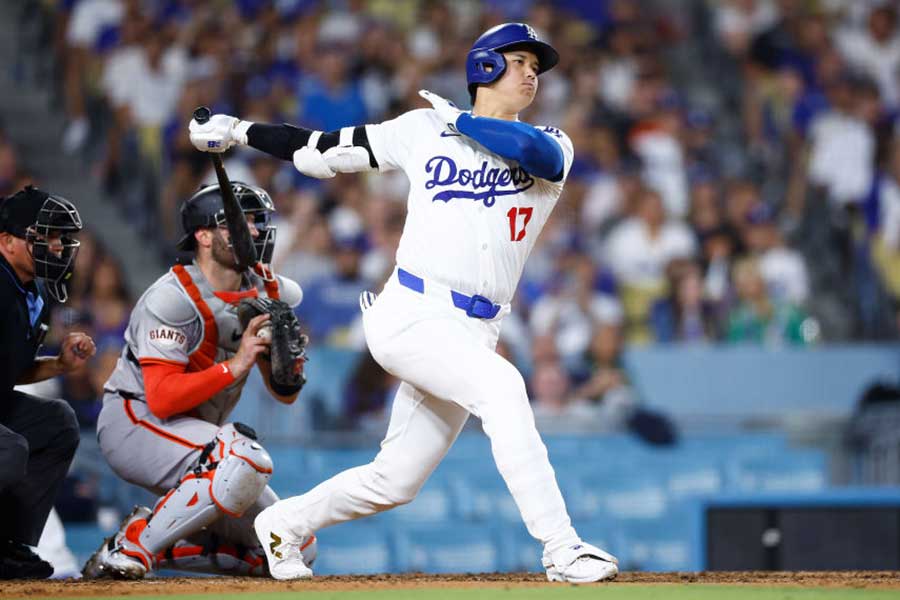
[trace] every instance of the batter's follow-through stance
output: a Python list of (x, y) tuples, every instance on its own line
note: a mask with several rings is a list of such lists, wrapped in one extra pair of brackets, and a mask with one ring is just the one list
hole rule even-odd
[[(231, 247), (220, 185), (205, 186), (184, 203), (180, 214), (185, 234), (178, 247), (195, 255), (192, 264), (174, 266), (142, 295), (132, 312), (125, 336), (125, 345), (115, 369), (105, 385), (103, 407), (98, 419), (98, 441), (105, 457), (117, 475), (160, 496), (153, 510), (139, 506), (127, 517), (117, 533), (104, 542), (84, 566), (84, 577), (143, 578), (147, 572), (161, 567), (247, 575), (267, 575), (267, 567), (251, 524), (259, 512), (279, 499), (267, 485), (272, 473), (272, 461), (249, 427), (228, 420), (253, 366), (258, 366), (270, 391), (280, 402), (293, 403), (303, 382), (288, 388), (278, 383), (275, 360), (266, 360), (270, 340), (261, 336), (264, 327), (277, 327), (275, 312), (249, 317), (244, 308), (277, 304), (297, 306), (303, 295), (297, 283), (273, 274), (264, 266), (271, 256), (276, 233), (268, 218), (275, 209), (267, 191), (235, 181), (229, 185), (245, 217), (261, 263), (247, 272), (239, 265)], [(315, 558), (315, 538), (311, 535), (301, 543), (308, 562)]]
[(409, 180), (408, 214), (396, 257), (397, 267), (379, 296), (366, 292), (360, 299), (367, 345), (381, 367), (401, 379), (385, 440), (374, 462), (342, 472), (303, 495), (279, 501), (259, 514), (254, 525), (275, 579), (291, 579), (312, 576), (299, 550), (303, 540), (321, 528), (387, 510), (412, 500), (453, 443), (470, 414), (480, 418), (498, 468), (514, 498), (530, 534), (544, 544), (543, 563), (549, 580), (580, 583), (611, 579), (619, 572), (615, 557), (582, 541), (572, 526), (545, 447), (537, 431), (523, 378), (514, 366), (495, 352), (500, 326), (521, 275), (525, 261), (561, 193), (574, 154), (567, 134), (553, 127), (537, 127), (518, 121), (517, 114), (531, 104), (538, 89), (538, 75), (557, 65), (559, 55), (526, 24), (507, 23), (488, 30), (475, 43), (467, 58), (467, 78), (474, 109), (469, 114), (429, 91), (419, 92), (434, 108), (414, 110), (382, 123), (324, 132), (290, 126), (253, 123), (215, 114), (207, 124), (190, 123), (191, 142), (202, 151), (221, 152), (236, 144), (245, 144), (293, 163), (304, 174), (324, 179), (343, 172), (404, 170)]

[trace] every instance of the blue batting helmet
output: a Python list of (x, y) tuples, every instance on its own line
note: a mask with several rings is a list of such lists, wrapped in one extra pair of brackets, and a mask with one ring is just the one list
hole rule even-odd
[(473, 103), (477, 85), (490, 83), (500, 78), (506, 69), (506, 62), (501, 52), (510, 50), (514, 47), (527, 49), (538, 57), (538, 75), (554, 67), (559, 62), (559, 55), (553, 47), (540, 40), (532, 27), (523, 23), (505, 23), (489, 29), (476, 40), (467, 56), (466, 66), (468, 89)]

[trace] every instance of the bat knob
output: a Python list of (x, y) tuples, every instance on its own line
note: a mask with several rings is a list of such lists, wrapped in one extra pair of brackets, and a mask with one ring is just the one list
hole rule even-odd
[(199, 124), (203, 124), (209, 121), (211, 116), (211, 112), (209, 108), (205, 106), (202, 106), (195, 109), (193, 113), (193, 119)]

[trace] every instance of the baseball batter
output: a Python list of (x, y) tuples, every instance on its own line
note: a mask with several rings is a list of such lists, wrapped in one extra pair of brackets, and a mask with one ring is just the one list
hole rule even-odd
[(312, 576), (299, 551), (304, 539), (323, 527), (377, 513), (411, 501), (450, 448), (470, 414), (480, 418), (498, 468), (514, 498), (529, 532), (544, 545), (543, 563), (549, 580), (580, 583), (611, 579), (619, 572), (615, 557), (582, 541), (572, 526), (545, 447), (537, 431), (522, 376), (514, 366), (495, 352), (499, 331), (529, 253), (561, 193), (574, 153), (568, 136), (555, 127), (537, 127), (518, 121), (518, 113), (532, 103), (538, 88), (538, 75), (557, 65), (559, 55), (526, 24), (508, 23), (488, 30), (475, 43), (467, 58), (467, 77), (474, 108), (469, 114), (429, 91), (419, 92), (434, 108), (414, 110), (384, 123), (323, 132), (289, 126), (252, 123), (217, 114), (207, 124), (190, 123), (191, 141), (200, 150), (218, 152), (243, 143), (293, 163), (304, 174), (324, 178), (343, 172), (403, 170), (409, 179), (408, 215), (397, 253), (395, 271), (378, 296), (365, 292), (360, 299), (367, 345), (379, 365), (403, 381), (395, 398), (388, 433), (374, 462), (338, 474), (307, 493), (274, 503), (257, 517), (254, 523), (274, 578), (289, 579)]
[[(237, 303), (243, 298), (274, 297), (296, 307), (303, 295), (296, 282), (272, 275), (259, 264), (256, 273), (238, 271), (229, 243), (220, 188), (216, 185), (202, 188), (182, 206), (181, 216), (185, 234), (178, 248), (194, 252), (195, 260), (189, 266), (176, 265), (142, 295), (131, 314), (121, 358), (105, 386), (103, 407), (98, 420), (98, 439), (102, 452), (114, 471), (124, 479), (161, 496), (153, 511), (141, 506), (125, 519), (119, 531), (105, 542), (84, 566), (84, 577), (138, 578), (159, 567), (252, 575), (267, 575), (267, 567), (251, 523), (260, 511), (278, 499), (268, 485), (273, 463), (248, 426), (227, 421), (251, 370), (257, 364), (273, 396), (283, 403), (293, 403), (300, 389), (282, 389), (271, 381), (269, 364), (261, 357), (270, 341), (261, 335), (269, 315), (255, 316), (244, 329), (237, 318)], [(275, 231), (267, 222), (274, 207), (268, 194), (260, 188), (236, 182), (231, 185), (246, 217), (260, 257), (271, 257)], [(308, 561), (315, 557), (314, 536), (302, 541)]]

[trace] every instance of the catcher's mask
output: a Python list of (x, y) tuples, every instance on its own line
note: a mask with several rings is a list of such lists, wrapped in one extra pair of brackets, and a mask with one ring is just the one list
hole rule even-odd
[[(185, 251), (193, 251), (197, 248), (194, 233), (197, 229), (222, 227), (226, 226), (225, 212), (219, 185), (213, 184), (201, 188), (181, 206), (181, 220), (184, 234), (177, 244), (177, 249)], [(260, 235), (253, 240), (259, 261), (265, 264), (270, 264), (275, 245), (277, 229), (271, 222), (271, 216), (275, 211), (274, 204), (269, 194), (260, 187), (233, 180), (231, 187), (235, 197), (245, 215), (252, 216), (255, 227)]]
[(30, 185), (4, 200), (0, 212), (0, 222), (2, 230), (27, 241), (34, 263), (35, 277), (44, 280), (48, 291), (55, 300), (64, 304), (68, 297), (66, 284), (72, 275), (80, 242), (72, 236), (83, 228), (79, 213), (71, 202), (60, 196), (49, 194)]

